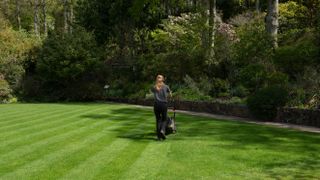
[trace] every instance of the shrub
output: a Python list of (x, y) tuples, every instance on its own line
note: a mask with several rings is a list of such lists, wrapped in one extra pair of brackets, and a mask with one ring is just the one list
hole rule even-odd
[(293, 97), (292, 95), (291, 103), (297, 103), (294, 105), (303, 105), (304, 107), (311, 108), (316, 108), (320, 103), (320, 97), (319, 99), (320, 94), (319, 90), (320, 84), (320, 71), (319, 66), (315, 66), (311, 67), (306, 67), (306, 69), (303, 75), (299, 76), (298, 77), (296, 82), (297, 83), (293, 85), (291, 94), (295, 95)]
[(239, 67), (245, 66), (252, 63), (258, 63), (269, 62), (273, 54), (273, 49), (271, 39), (267, 33), (266, 34), (265, 28), (264, 17), (258, 16), (259, 17), (254, 17), (249, 21), (242, 25), (237, 28), (237, 35), (238, 39), (234, 44), (232, 48), (232, 61), (236, 67), (241, 66)]
[(244, 85), (240, 85), (238, 86), (237, 86), (233, 88), (231, 88), (231, 95), (234, 96), (242, 98), (248, 96), (249, 94), (249, 93), (248, 89), (243, 86)]
[(294, 43), (295, 44), (279, 47), (276, 51), (274, 59), (275, 64), (278, 68), (279, 69), (287, 74), (292, 78), (296, 78), (304, 73), (304, 71), (307, 66), (311, 66), (315, 64), (316, 63), (319, 51), (319, 47), (316, 46), (314, 37), (313, 33), (306, 33), (301, 39)]
[(164, 74), (169, 77), (171, 81), (180, 82), (185, 78), (186, 74), (190, 75), (192, 77), (199, 77), (204, 74), (203, 68), (206, 64), (205, 57), (205, 50), (202, 44), (201, 34), (206, 27), (202, 17), (198, 14), (188, 13), (190, 14), (181, 14), (181, 16), (171, 16), (161, 24), (161, 28), (157, 28), (150, 33), (149, 41), (143, 43), (147, 47), (148, 51), (144, 53), (139, 57), (138, 62), (141, 67), (144, 76), (148, 78), (156, 72)]
[(12, 90), (11, 90), (8, 82), (0, 76), (0, 103), (3, 102), (5, 102), (9, 100), (10, 99)]
[(293, 1), (287, 1), (289, 2), (279, 4), (279, 12), (280, 10), (279, 17), (279, 22), (280, 26), (279, 28), (280, 32), (286, 32), (287, 30), (294, 29), (303, 28), (307, 26), (307, 14), (308, 8), (303, 5)]
[(289, 78), (288, 75), (281, 72), (274, 72), (269, 75), (268, 74), (267, 80), (267, 84), (270, 86), (280, 86), (285, 87), (287, 86), (289, 82)]
[(272, 87), (267, 87), (262, 89), (258, 91), (253, 95), (248, 98), (247, 103), (248, 106), (251, 112), (256, 118), (264, 120), (272, 120), (276, 117), (278, 108), (281, 107), (285, 106), (288, 100), (288, 94), (287, 90), (281, 87), (277, 86), (270, 86)]
[(200, 94), (199, 93), (199, 92), (193, 90), (188, 88), (182, 88), (178, 89), (174, 94), (174, 96), (176, 99), (185, 100), (189, 100), (193, 101), (202, 100), (211, 100), (211, 97), (206, 95)]
[(92, 34), (87, 32), (82, 29), (77, 27), (72, 34), (66, 34), (62, 35), (57, 33), (51, 33), (44, 43), (37, 55), (36, 70), (36, 75), (40, 82), (41, 87), (40, 87), (42, 95), (43, 96), (51, 100), (68, 100), (79, 101), (100, 99), (104, 93), (104, 86), (108, 76), (107, 71), (108, 69), (101, 59), (101, 52), (99, 47), (98, 47)]
[(229, 96), (229, 92), (230, 86), (229, 82), (225, 80), (217, 78), (213, 78), (212, 83), (211, 82), (212, 86), (211, 89), (209, 93), (210, 96), (215, 97), (222, 97)]
[(263, 87), (266, 82), (267, 78), (267, 74), (268, 74), (264, 66), (260, 64), (252, 64), (240, 69), (240, 70), (238, 78), (239, 79), (238, 83), (239, 83), (252, 92)]
[(303, 88), (299, 87), (295, 87), (290, 90), (289, 97), (288, 106), (293, 107), (304, 107), (305, 103), (306, 105), (307, 100), (307, 96), (308, 96), (306, 92)]
[(40, 45), (40, 39), (26, 32), (22, 31), (16, 31), (6, 22), (2, 22), (1, 17), (0, 18), (0, 73), (4, 76), (6, 80), (9, 84), (11, 89), (16, 90), (25, 71), (24, 69), (24, 65), (26, 57), (29, 51)]

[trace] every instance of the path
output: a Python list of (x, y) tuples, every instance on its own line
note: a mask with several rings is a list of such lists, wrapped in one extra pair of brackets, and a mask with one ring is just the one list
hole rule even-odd
[[(320, 133), (320, 128), (306, 126), (289, 124), (284, 123), (272, 122), (263, 122), (254, 120), (247, 118), (243, 118), (232, 116), (221, 115), (206, 113), (198, 112), (186, 111), (180, 110), (176, 110), (176, 112), (177, 112), (189, 115), (200, 116), (207, 117), (224, 120), (235, 121), (240, 121), (248, 123), (258, 124), (263, 125), (267, 125), (276, 127), (283, 128), (293, 129), (306, 132)], [(151, 108), (153, 107), (147, 106), (135, 105), (136, 107), (143, 108)]]

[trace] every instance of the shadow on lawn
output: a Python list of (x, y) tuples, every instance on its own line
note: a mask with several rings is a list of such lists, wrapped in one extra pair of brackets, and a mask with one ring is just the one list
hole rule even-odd
[[(234, 149), (241, 150), (245, 150), (254, 148), (269, 151), (282, 153), (285, 152), (301, 155), (301, 157), (295, 161), (283, 159), (267, 162), (262, 165), (255, 161), (257, 167), (263, 166), (267, 174), (274, 178), (280, 178), (291, 173), (290, 176), (296, 178), (317, 178), (307, 172), (314, 171), (320, 168), (320, 157), (318, 151), (320, 148), (320, 134), (300, 132), (292, 130), (271, 127), (232, 121), (218, 120), (207, 118), (178, 114), (177, 119), (178, 135), (170, 137), (170, 141), (180, 141), (197, 140), (212, 141), (212, 147), (216, 147), (223, 148), (227, 150)], [(125, 121), (125, 125), (113, 130), (119, 138), (124, 138), (136, 141), (146, 141), (155, 140), (155, 122), (152, 110), (148, 109), (122, 108), (111, 110), (111, 114), (105, 114), (101, 115), (97, 114), (87, 115), (84, 117), (96, 120), (108, 120)], [(277, 168), (290, 169), (290, 168), (299, 169), (307, 169), (309, 171), (290, 172), (277, 171)], [(215, 142), (223, 142), (223, 144), (219, 143), (215, 144)]]

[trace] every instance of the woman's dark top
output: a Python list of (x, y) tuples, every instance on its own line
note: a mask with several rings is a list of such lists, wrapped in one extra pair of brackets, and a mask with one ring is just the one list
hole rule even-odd
[(154, 96), (155, 102), (158, 102), (167, 103), (167, 98), (171, 91), (169, 87), (170, 86), (168, 86), (164, 84), (159, 91), (155, 88), (157, 87), (152, 87), (151, 90), (153, 92)]

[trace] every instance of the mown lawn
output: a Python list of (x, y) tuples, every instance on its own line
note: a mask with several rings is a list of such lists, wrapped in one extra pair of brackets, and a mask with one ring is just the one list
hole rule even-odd
[(279, 128), (199, 117), (178, 114), (177, 118), (179, 134), (172, 135), (164, 142), (155, 142), (154, 127), (154, 117), (151, 109), (142, 109), (127, 105), (105, 104), (14, 104), (10, 105), (0, 105), (0, 179), (131, 179), (170, 179), (174, 180), (181, 179), (287, 179), (320, 179), (320, 135)]

